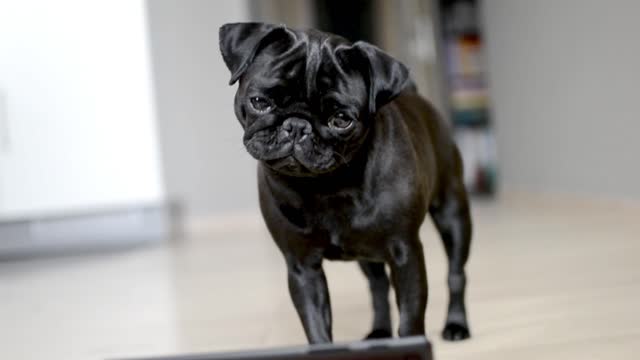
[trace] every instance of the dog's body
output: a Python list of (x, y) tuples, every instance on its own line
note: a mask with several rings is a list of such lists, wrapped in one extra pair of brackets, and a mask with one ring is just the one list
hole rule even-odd
[(232, 73), (232, 81), (240, 80), (236, 101), (236, 114), (245, 130), (245, 145), (250, 153), (260, 161), (258, 174), (261, 210), (271, 234), (285, 257), (288, 268), (290, 293), (310, 343), (331, 342), (331, 311), (328, 291), (322, 265), (322, 260), (358, 260), (369, 281), (375, 315), (371, 337), (391, 337), (390, 308), (388, 300), (389, 283), (384, 264), (389, 266), (400, 313), (399, 336), (424, 334), (424, 317), (427, 299), (427, 281), (419, 229), (428, 211), (442, 237), (449, 260), (450, 305), (443, 336), (451, 341), (469, 337), (464, 300), (465, 278), (464, 267), (469, 253), (471, 222), (466, 193), (463, 185), (461, 160), (447, 128), (428, 103), (417, 94), (404, 66), (373, 46), (363, 43), (351, 44), (339, 37), (315, 31), (302, 32), (269, 25), (249, 23), (224, 25), (220, 34), (222, 54)]

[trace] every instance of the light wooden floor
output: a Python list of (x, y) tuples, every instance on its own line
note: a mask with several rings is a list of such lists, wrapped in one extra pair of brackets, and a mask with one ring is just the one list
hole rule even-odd
[[(5, 263), (0, 263), (0, 357), (4, 359), (88, 359), (246, 348), (305, 343), (302, 331), (288, 298), (283, 262), (258, 219), (250, 217), (239, 226), (211, 227), (205, 234), (171, 245), (105, 255)], [(424, 225), (423, 238), (426, 248), (430, 287), (427, 327), (434, 345), (437, 360), (456, 359), (638, 359), (640, 347), (640, 207), (519, 196), (474, 206), (476, 230), (470, 266), (468, 300), (473, 338), (463, 343), (445, 343), (438, 337), (445, 315), (445, 264), (443, 250), (430, 225)], [(358, 339), (368, 331), (371, 316), (365, 282), (354, 263), (330, 263), (326, 265), (331, 290), (334, 318), (334, 336), (338, 341)]]

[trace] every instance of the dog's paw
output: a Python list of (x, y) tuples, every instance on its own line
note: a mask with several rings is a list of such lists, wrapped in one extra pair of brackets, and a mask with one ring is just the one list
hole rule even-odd
[(373, 331), (366, 336), (365, 340), (376, 339), (391, 338), (392, 336), (391, 332), (389, 330), (383, 329), (374, 329)]
[(444, 340), (451, 341), (458, 341), (466, 339), (470, 337), (470, 333), (468, 328), (466, 325), (462, 325), (455, 323), (448, 323), (442, 332), (442, 336)]

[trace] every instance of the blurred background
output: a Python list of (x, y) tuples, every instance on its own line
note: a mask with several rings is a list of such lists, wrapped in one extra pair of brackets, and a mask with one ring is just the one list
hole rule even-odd
[[(443, 250), (428, 220), (420, 233), (425, 244), (430, 286), (427, 328), (438, 359), (632, 358), (640, 349), (640, 313), (634, 309), (640, 297), (640, 267), (636, 261), (640, 246), (640, 153), (638, 103), (640, 44), (636, 38), (640, 1), (526, 0), (147, 0), (79, 1), (0, 0), (0, 320), (0, 353), (9, 359), (84, 359), (254, 348), (305, 343), (304, 334), (288, 298), (284, 262), (270, 239), (258, 211), (255, 161), (243, 150), (241, 129), (232, 111), (235, 88), (227, 85), (230, 75), (218, 51), (218, 28), (226, 22), (263, 21), (299, 28), (314, 27), (378, 45), (409, 66), (421, 93), (435, 105), (450, 125), (465, 161), (465, 183), (474, 197), (475, 238), (470, 263), (468, 301), (473, 338), (462, 344), (447, 344), (438, 339), (446, 308), (446, 264)], [(326, 263), (331, 291), (336, 341), (357, 340), (367, 332), (371, 318), (365, 280), (353, 263)]]

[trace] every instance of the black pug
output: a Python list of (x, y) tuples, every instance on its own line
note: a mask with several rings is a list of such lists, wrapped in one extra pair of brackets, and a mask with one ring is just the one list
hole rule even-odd
[(464, 301), (466, 279), (464, 269), (469, 253), (472, 227), (467, 196), (463, 185), (461, 159), (447, 126), (438, 116), (430, 104), (418, 94), (405, 66), (381, 50), (365, 42), (352, 43), (341, 37), (315, 30), (298, 31), (282, 26), (259, 23), (235, 23), (221, 26), (219, 36), (221, 53), (231, 73), (230, 85), (239, 80), (235, 101), (235, 113), (244, 130), (244, 144), (248, 152), (259, 161), (258, 180), (261, 211), (271, 234), (286, 259), (290, 294), (310, 344), (332, 342), (330, 298), (322, 266), (323, 260), (357, 260), (369, 282), (375, 314), (370, 338), (392, 337), (388, 295), (390, 282), (384, 267), (388, 265), (399, 308), (399, 336), (424, 335), (428, 291), (427, 279), (419, 229), (428, 211), (440, 234), (449, 260), (448, 283), (450, 294), (447, 320), (442, 335), (446, 340), (460, 340), (470, 337)]

